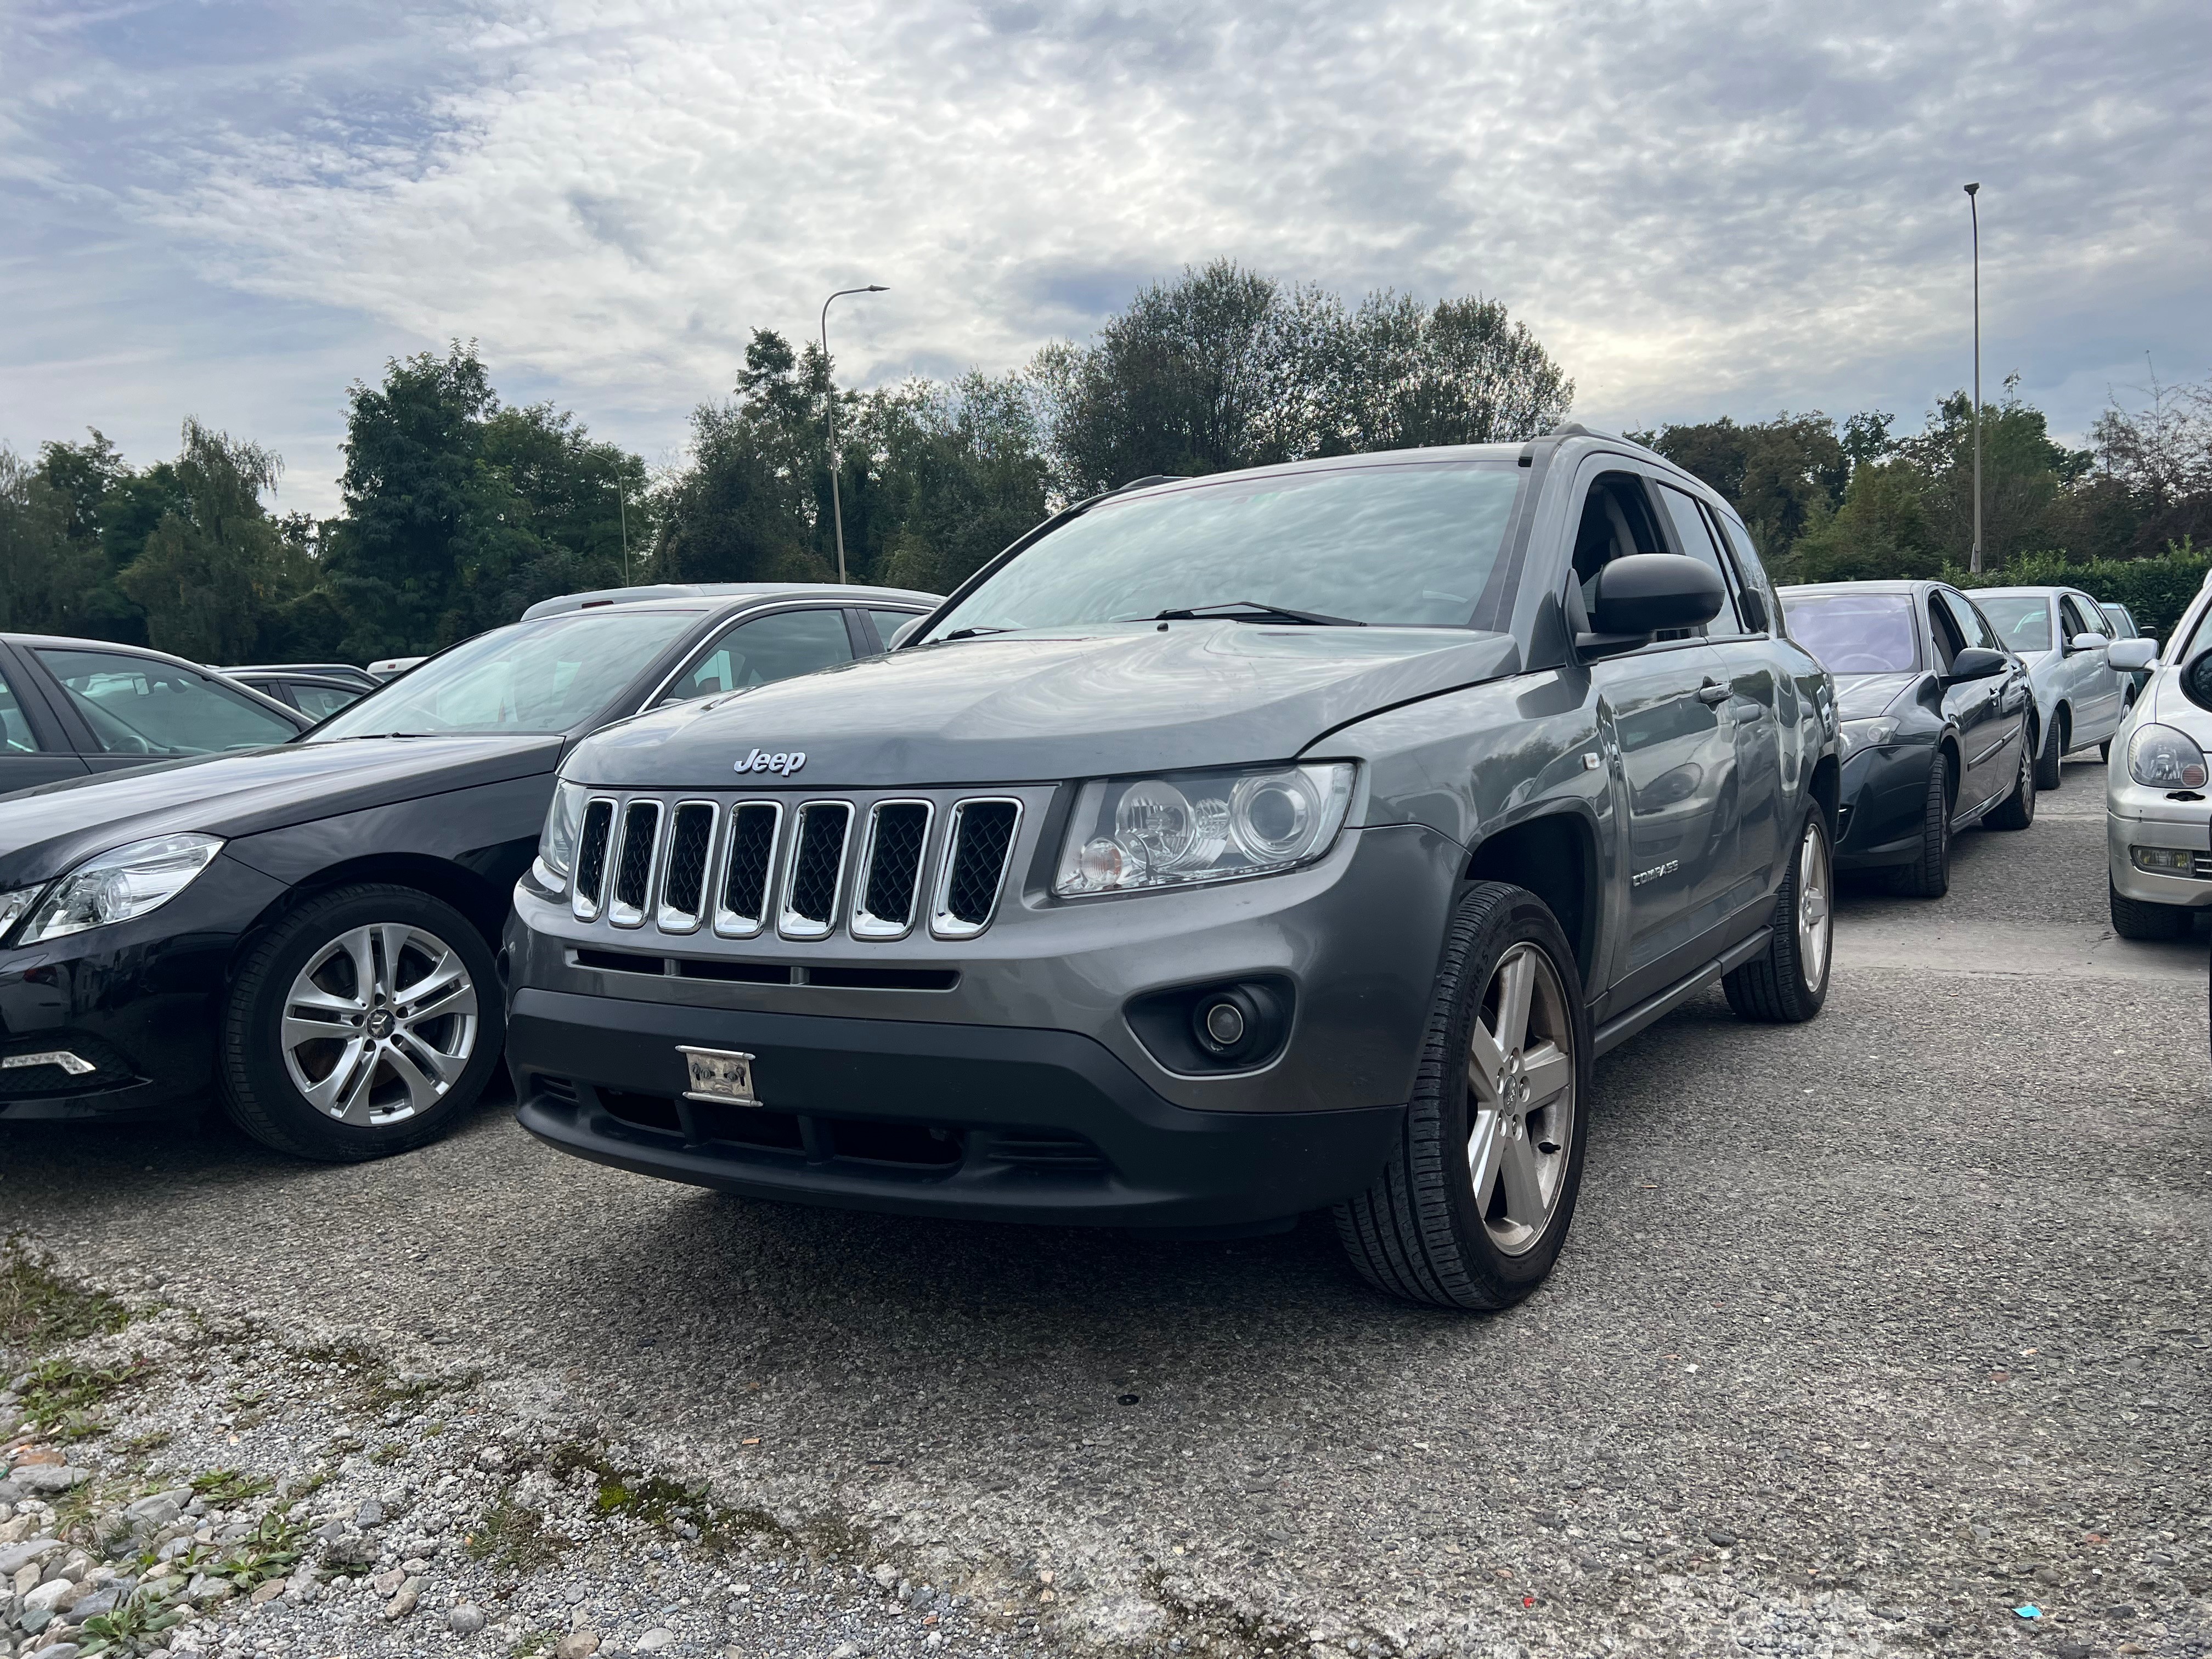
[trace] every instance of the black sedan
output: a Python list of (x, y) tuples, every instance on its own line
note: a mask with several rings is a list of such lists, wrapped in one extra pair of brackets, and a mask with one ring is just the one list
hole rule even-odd
[(1789, 635), (1828, 667), (1836, 684), (1844, 757), (1834, 862), (1838, 868), (1890, 870), (1901, 891), (1938, 897), (1948, 890), (1950, 837), (1977, 823), (2003, 830), (2026, 829), (2034, 819), (2038, 715), (2027, 672), (1964, 592), (1937, 581), (1811, 584), (1778, 590)]
[(54, 784), (0, 801), (0, 1120), (143, 1114), (192, 1102), (213, 1084), (234, 1119), (265, 1144), (301, 1156), (347, 1161), (400, 1151), (440, 1134), (482, 1090), (498, 1062), (504, 1030), (495, 959), (514, 883), (532, 859), (561, 760), (583, 735), (645, 708), (843, 665), (880, 650), (888, 634), (933, 605), (932, 597), (890, 589), (617, 605), (519, 623), (463, 642), (283, 746), (139, 767), (129, 775)]
[(307, 715), (215, 671), (147, 648), (82, 639), (0, 634), (0, 793), (145, 764), (153, 760), (254, 749), (289, 740), (321, 717)]

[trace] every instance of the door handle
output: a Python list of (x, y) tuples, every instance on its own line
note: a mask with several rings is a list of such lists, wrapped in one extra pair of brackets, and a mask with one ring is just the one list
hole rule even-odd
[(1717, 705), (1727, 701), (1732, 695), (1732, 687), (1707, 679), (1697, 693), (1698, 700), (1709, 706)]

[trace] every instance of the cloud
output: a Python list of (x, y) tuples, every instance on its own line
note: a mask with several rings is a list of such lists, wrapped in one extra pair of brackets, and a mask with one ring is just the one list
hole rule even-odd
[[(266, 310), (316, 338), (308, 356), (370, 348), (345, 374), (373, 375), (389, 343), (476, 337), (509, 393), (555, 396), (651, 454), (675, 440), (689, 405), (724, 390), (751, 326), (810, 334), (829, 289), (874, 280), (892, 291), (838, 304), (832, 338), (847, 375), (872, 381), (957, 363), (1011, 368), (1049, 337), (1085, 332), (1141, 282), (1224, 253), (1291, 280), (1498, 297), (1531, 324), (1577, 381), (1583, 418), (1625, 422), (1879, 404), (1912, 415), (1966, 376), (1966, 178), (1982, 180), (1987, 378), (2016, 366), (2075, 430), (2146, 349), (2173, 375), (2212, 368), (2203, 271), (2212, 267), (2212, 114), (2196, 82), (2212, 33), (2199, 0), (2139, 0), (2088, 11), (2045, 0), (1954, 5), (1585, 4), (1076, 3), (854, 0), (799, 9), (708, 0), (497, 0), (415, 9), (149, 1), (98, 12), (34, 5), (0, 26), (23, 92), (0, 121), (0, 189), (40, 228), (78, 222), (163, 273), (161, 297), (100, 273), (94, 240), (52, 236), (4, 269), (54, 295), (15, 362), (82, 363), (143, 303), (173, 319), (173, 398), (223, 391), (209, 332)], [(78, 399), (134, 397), (161, 376), (84, 367)], [(295, 376), (278, 372), (262, 430), (313, 427)], [(11, 393), (0, 418), (17, 435), (45, 417)], [(336, 383), (315, 408), (326, 446), (343, 414)]]

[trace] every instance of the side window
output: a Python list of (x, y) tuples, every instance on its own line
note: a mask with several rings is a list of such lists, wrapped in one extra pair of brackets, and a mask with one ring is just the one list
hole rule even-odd
[(1936, 648), (1936, 671), (1941, 675), (1950, 674), (1954, 659), (1966, 643), (1960, 628), (1939, 595), (1930, 594), (1929, 607), (1929, 620)]
[(1716, 514), (1715, 517), (1721, 527), (1727, 544), (1747, 586), (1759, 592), (1771, 626), (1778, 632), (1783, 630), (1783, 615), (1771, 583), (1747, 531), (1728, 515)]
[(40, 746), (15, 694), (3, 677), (0, 677), (0, 754), (27, 754), (37, 752)]
[(2087, 628), (2109, 638), (2116, 636), (2114, 624), (2100, 605), (2092, 601), (2082, 601), (2079, 606)]
[(1662, 483), (1658, 491), (1683, 552), (1711, 568), (1720, 577), (1726, 598), (1720, 611), (1701, 632), (1709, 635), (1725, 636), (1744, 632), (1735, 603), (1735, 585), (1694, 498)]
[(1625, 471), (1598, 474), (1589, 488), (1577, 534), (1572, 569), (1586, 606), (1594, 600), (1596, 575), (1607, 562), (1633, 553), (1660, 550), (1664, 545), (1640, 476)]
[(866, 613), (874, 627), (882, 648), (888, 651), (893, 637), (898, 629), (927, 613), (870, 609)]
[(2060, 595), (2059, 608), (2063, 636), (2062, 646), (2068, 644), (2080, 633), (2094, 631), (2082, 614), (2081, 609), (2070, 595)]
[(288, 742), (300, 729), (285, 717), (207, 676), (151, 658), (76, 649), (40, 649), (36, 654), (63, 688), (72, 707), (89, 726), (102, 752), (122, 755), (187, 756), (264, 746)]
[(714, 639), (658, 700), (663, 705), (770, 683), (852, 660), (853, 650), (842, 610), (831, 608), (777, 612), (739, 623)]
[(337, 687), (298, 682), (285, 682), (291, 701), (307, 717), (319, 721), (357, 700), (362, 693)]
[(1947, 590), (1938, 590), (1937, 595), (1951, 616), (1966, 645), (1982, 648), (1996, 648), (1996, 643), (1993, 633), (1979, 613), (1963, 596)]

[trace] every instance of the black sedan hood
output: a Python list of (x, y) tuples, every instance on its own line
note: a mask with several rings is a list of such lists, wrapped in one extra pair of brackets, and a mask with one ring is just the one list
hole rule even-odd
[(1845, 720), (1879, 717), (1924, 677), (1921, 672), (1834, 675), (1839, 718)]
[(310, 820), (554, 769), (564, 739), (557, 736), (368, 739), (298, 744), (159, 764), (45, 787), (0, 799), (0, 892), (51, 879), (91, 854), (165, 833), (195, 831), (233, 838)]
[(696, 788), (784, 781), (763, 763), (740, 780), (732, 769), (753, 755), (805, 757), (789, 776), (792, 785), (850, 787), (1011, 783), (1291, 758), (1333, 727), (1388, 707), (1516, 671), (1516, 642), (1507, 635), (1440, 629), (1273, 626), (1206, 621), (1031, 631), (925, 647), (641, 717), (598, 733), (580, 748), (567, 775), (594, 786)]

